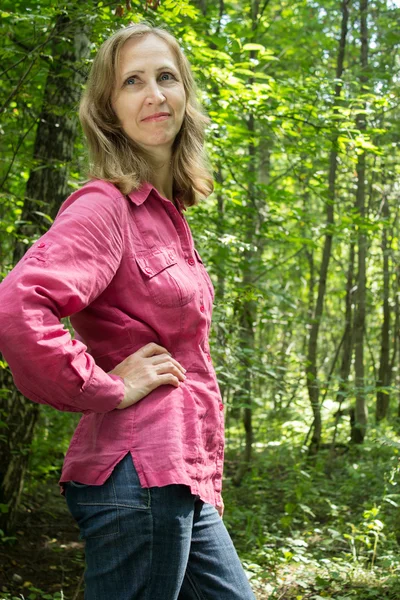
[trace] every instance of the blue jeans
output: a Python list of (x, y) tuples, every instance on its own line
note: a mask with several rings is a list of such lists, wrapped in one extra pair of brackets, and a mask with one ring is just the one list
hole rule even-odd
[(129, 453), (116, 467), (107, 481), (102, 486), (91, 486), (69, 481), (65, 486), (65, 493), (68, 506), (79, 527), (86, 545), (85, 600), (256, 600), (254, 596), (230, 537), (215, 508), (191, 494), (189, 487), (182, 485), (169, 485), (164, 487), (142, 488)]

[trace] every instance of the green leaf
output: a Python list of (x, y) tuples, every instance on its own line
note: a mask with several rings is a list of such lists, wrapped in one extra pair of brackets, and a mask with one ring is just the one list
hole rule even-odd
[(242, 48), (243, 51), (259, 51), (263, 52), (265, 51), (265, 47), (263, 45), (254, 43), (246, 43)]

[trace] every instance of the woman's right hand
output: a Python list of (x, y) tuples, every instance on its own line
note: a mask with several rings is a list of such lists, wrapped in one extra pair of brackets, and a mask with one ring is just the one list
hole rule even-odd
[(114, 374), (123, 378), (125, 385), (125, 396), (116, 409), (123, 409), (128, 407), (137, 402), (147, 395), (157, 387), (168, 384), (179, 388), (180, 382), (186, 379), (185, 373), (186, 371), (171, 355), (165, 348), (155, 343), (149, 343), (130, 355), (113, 369), (109, 374)]

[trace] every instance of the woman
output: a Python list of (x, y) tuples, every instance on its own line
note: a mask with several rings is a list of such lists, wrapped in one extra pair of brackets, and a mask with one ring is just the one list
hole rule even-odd
[[(65, 200), (50, 230), (35, 243), (0, 286), (0, 348), (11, 369), (17, 386), (30, 399), (62, 410), (83, 412), (66, 456), (60, 481), (69, 507), (86, 542), (86, 600), (246, 600), (255, 599), (222, 520), (223, 408), (208, 345), (214, 287), (195, 248), (183, 211), (213, 190), (203, 154), (203, 132), (206, 121), (197, 104), (194, 81), (187, 61), (174, 37), (165, 31), (142, 23), (117, 32), (102, 45), (94, 61), (79, 113), (88, 142), (92, 166), (92, 180)], [(76, 334), (74, 340), (59, 321), (69, 315)]]

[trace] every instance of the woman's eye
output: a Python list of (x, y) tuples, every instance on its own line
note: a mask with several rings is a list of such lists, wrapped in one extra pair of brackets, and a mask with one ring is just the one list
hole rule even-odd
[[(160, 75), (159, 79), (162, 81), (169, 81), (176, 80), (176, 78), (173, 74), (168, 72), (165, 72)], [(138, 83), (138, 78), (135, 76), (130, 76), (125, 80), (124, 85), (127, 86), (131, 86), (135, 85), (135, 87)]]
[(175, 79), (174, 75), (173, 74), (168, 72), (165, 72), (160, 75), (160, 79), (165, 80), (163, 81), (168, 81), (170, 79)]
[(130, 76), (132, 77), (127, 78), (124, 83), (126, 85), (131, 85), (135, 83), (136, 77)]

